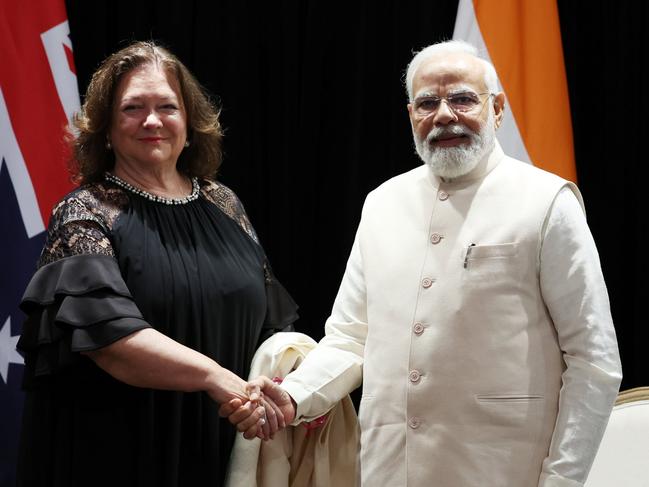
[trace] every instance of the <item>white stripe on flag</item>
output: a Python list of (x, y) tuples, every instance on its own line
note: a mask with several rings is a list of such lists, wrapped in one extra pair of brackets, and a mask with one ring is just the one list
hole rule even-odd
[(80, 106), (76, 75), (71, 71), (65, 49), (65, 45), (72, 51), (72, 45), (69, 35), (69, 29), (68, 22), (64, 21), (40, 35), (44, 46), (60, 100), (67, 117), (68, 121), (71, 121), (73, 114), (79, 110)]
[[(30, 238), (44, 231), (45, 228), (34, 189), (20, 149), (14, 133), (3, 94), (0, 87), (0, 167), (3, 161), (6, 162), (9, 175), (12, 182), (27, 235)], [(2, 238), (12, 238), (6, 235)]]

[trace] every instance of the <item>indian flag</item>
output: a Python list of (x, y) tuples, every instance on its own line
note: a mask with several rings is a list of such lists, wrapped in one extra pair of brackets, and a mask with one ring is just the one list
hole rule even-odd
[(476, 46), (480, 53), (494, 64), (499, 78), (499, 83), (507, 97), (505, 118), (498, 132), (498, 138), (506, 154), (535, 165), (572, 181), (576, 181), (571, 119), (557, 6), (555, 0), (460, 0), (454, 32), (454, 39), (467, 41)]

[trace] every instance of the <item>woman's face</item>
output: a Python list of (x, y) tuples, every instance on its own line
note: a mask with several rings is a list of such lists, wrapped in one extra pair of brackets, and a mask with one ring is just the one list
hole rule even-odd
[(174, 167), (179, 156), (183, 149), (187, 137), (186, 114), (178, 83), (174, 76), (168, 76), (160, 66), (148, 64), (139, 67), (124, 75), (117, 87), (112, 109), (112, 117), (109, 132), (109, 139), (115, 152), (116, 165), (126, 165), (140, 169)]

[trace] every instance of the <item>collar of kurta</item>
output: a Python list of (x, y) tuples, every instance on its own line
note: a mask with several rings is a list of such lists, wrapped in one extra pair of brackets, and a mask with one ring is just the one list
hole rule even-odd
[(432, 184), (438, 188), (442, 187), (451, 188), (459, 188), (467, 186), (471, 184), (475, 181), (483, 178), (488, 174), (504, 159), (505, 155), (497, 139), (494, 142), (494, 148), (490, 153), (484, 156), (473, 170), (466, 174), (452, 179), (436, 176), (429, 167), (428, 174)]

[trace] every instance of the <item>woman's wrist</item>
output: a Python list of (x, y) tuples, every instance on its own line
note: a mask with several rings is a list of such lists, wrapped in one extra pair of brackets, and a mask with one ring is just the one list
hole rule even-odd
[(222, 404), (233, 399), (239, 399), (244, 403), (248, 401), (248, 396), (246, 392), (246, 383), (234, 373), (214, 363), (214, 367), (207, 377), (207, 384), (206, 391), (217, 403)]

